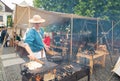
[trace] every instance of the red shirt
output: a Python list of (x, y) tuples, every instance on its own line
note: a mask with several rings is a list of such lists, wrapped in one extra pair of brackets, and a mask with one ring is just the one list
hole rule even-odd
[(48, 36), (47, 35), (44, 39), (44, 43), (48, 46), (50, 46), (50, 37)]

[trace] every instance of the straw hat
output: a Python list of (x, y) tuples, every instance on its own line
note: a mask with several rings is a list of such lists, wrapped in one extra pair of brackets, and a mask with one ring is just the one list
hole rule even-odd
[(30, 20), (29, 18), (29, 22), (32, 23), (41, 23), (45, 22), (45, 19), (41, 18), (42, 17), (38, 15), (34, 15)]

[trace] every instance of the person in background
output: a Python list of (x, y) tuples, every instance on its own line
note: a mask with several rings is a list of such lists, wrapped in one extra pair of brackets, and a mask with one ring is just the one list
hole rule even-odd
[(46, 55), (44, 49), (44, 48), (47, 49), (44, 45), (43, 38), (44, 32), (42, 28), (41, 27), (42, 23), (46, 22), (44, 21), (46, 20), (42, 18), (38, 15), (34, 15), (29, 21), (32, 25), (33, 23), (33, 27), (27, 32), (26, 37), (24, 41), (26, 50), (27, 50), (29, 54), (28, 56), (31, 60), (40, 59), (44, 59), (42, 58), (46, 59)]
[(7, 33), (7, 29), (5, 28), (4, 28), (1, 33), (1, 42), (3, 45), (4, 39)]
[(19, 35), (17, 33), (16, 35), (16, 40), (21, 41), (21, 39)]
[[(1, 35), (1, 43), (5, 45), (2, 46), (7, 47), (8, 47), (7, 42), (8, 42), (7, 38), (8, 40), (9, 34), (7, 32), (7, 28), (6, 28), (2, 30)], [(4, 42), (5, 40), (5, 44)]]
[(20, 40), (21, 42), (21, 39), (19, 35), (15, 32), (13, 32), (13, 34), (14, 46), (16, 48), (18, 43), (19, 43)]
[(46, 34), (45, 32), (44, 40), (43, 40), (45, 45), (49, 48), (50, 48), (50, 41), (51, 43), (50, 37), (47, 32)]
[(8, 33), (7, 33), (5, 46), (8, 47), (10, 46), (10, 37)]
[(54, 37), (54, 44), (57, 46), (61, 46), (61, 42), (60, 44), (61, 40), (60, 35), (59, 33), (56, 33)]
[(0, 44), (1, 42), (1, 29), (0, 31)]
[[(54, 38), (54, 45), (58, 47), (61, 47), (62, 45), (61, 41), (62, 43), (62, 41), (61, 37), (60, 32), (57, 32), (54, 37), (53, 40)], [(62, 52), (62, 49), (56, 48), (53, 49), (57, 52)]]

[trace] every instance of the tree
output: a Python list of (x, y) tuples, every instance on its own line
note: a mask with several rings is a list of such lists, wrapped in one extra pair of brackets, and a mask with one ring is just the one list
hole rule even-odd
[(110, 19), (111, 20), (117, 21), (120, 20), (120, 0), (109, 0), (108, 5), (108, 11), (106, 13), (106, 17), (107, 15)]
[(73, 13), (84, 16), (94, 17), (98, 17), (104, 19), (118, 21), (120, 18), (120, 0), (99, 0), (101, 1), (95, 0), (34, 0), (34, 6), (38, 8), (41, 8), (46, 10), (53, 11), (68, 13)]
[(120, 19), (120, 3), (119, 5), (120, 1), (120, 0), (114, 0), (116, 1), (112, 0), (99, 0), (101, 1), (95, 0), (79, 0), (79, 2), (74, 8), (75, 15), (76, 14), (85, 16), (94, 17), (99, 17), (103, 19), (107, 19), (116, 21)]
[[(41, 8), (45, 10), (52, 11), (60, 12), (67, 13), (74, 13), (74, 9), (73, 11), (74, 7), (74, 5), (75, 7), (78, 2), (78, 0), (70, 0), (72, 1), (68, 0), (34, 0), (33, 3), (36, 8)], [(64, 31), (65, 33), (65, 29), (69, 26), (70, 22), (70, 21), (66, 22), (62, 23), (64, 24), (55, 24), (52, 26), (48, 28), (46, 26), (46, 29), (44, 30), (49, 31), (56, 31), (57, 33), (58, 29), (60, 31)]]
[(93, 5), (93, 0), (79, 0), (79, 2), (74, 8), (74, 10), (75, 14), (82, 15), (82, 16), (86, 16), (93, 17), (95, 12), (94, 7), (95, 9), (94, 3)]
[[(41, 8), (45, 10), (52, 11), (67, 13), (71, 13), (75, 14), (74, 13), (79, 15), (93, 17), (97, 18), (101, 18), (105, 20), (111, 20), (116, 21), (120, 20), (120, 0), (99, 0), (101, 1), (95, 0), (34, 0), (34, 6), (38, 8)], [(71, 24), (69, 23), (64, 23), (64, 25), (55, 25), (52, 27), (51, 28), (52, 32), (54, 29), (54, 31), (58, 30), (62, 30), (62, 31), (66, 29), (66, 27), (69, 27), (67, 26)], [(78, 22), (77, 20), (76, 22)]]
[(35, 7), (44, 9), (50, 11), (62, 12), (67, 13), (74, 13), (73, 9), (74, 7), (74, 5), (75, 7), (78, 2), (78, 0), (70, 0), (72, 1), (68, 0), (34, 0), (33, 3)]

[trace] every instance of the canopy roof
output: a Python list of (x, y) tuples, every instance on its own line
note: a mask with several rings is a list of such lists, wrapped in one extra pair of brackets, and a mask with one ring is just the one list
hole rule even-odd
[(68, 19), (75, 18), (84, 19), (93, 20), (97, 20), (97, 18), (93, 18), (89, 17), (79, 16), (75, 14), (60, 13), (60, 12), (47, 11), (40, 9), (36, 8), (26, 5), (27, 6), (23, 5), (25, 6), (17, 5), (16, 3), (16, 8), (14, 18), (14, 27), (20, 27), (25, 28), (23, 27), (27, 28), (25, 27), (30, 27), (30, 23), (27, 21), (31, 18), (32, 18), (33, 15), (38, 14), (39, 15), (47, 21), (44, 23), (43, 22), (43, 26), (46, 26), (57, 23), (61, 23), (67, 21)]

